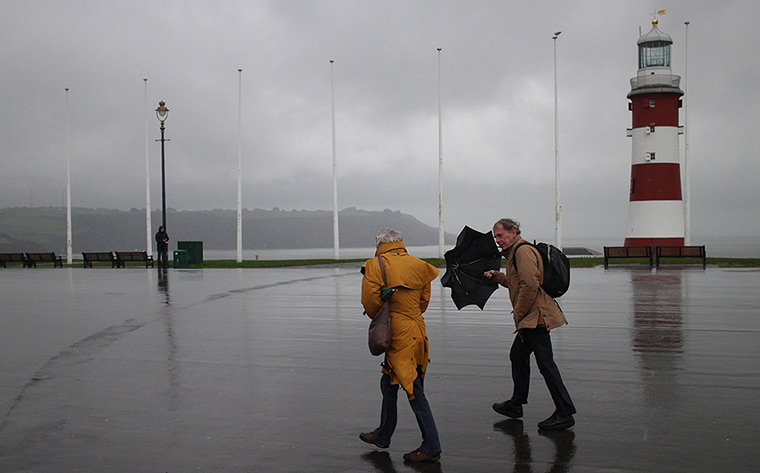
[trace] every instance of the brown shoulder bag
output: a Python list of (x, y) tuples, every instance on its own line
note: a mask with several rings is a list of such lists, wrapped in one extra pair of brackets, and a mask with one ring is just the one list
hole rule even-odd
[[(391, 320), (391, 316), (389, 308), (390, 294), (386, 297), (383, 297), (384, 303), (372, 319), (369, 327), (368, 338), (369, 350), (374, 357), (383, 354), (390, 346), (392, 339)], [(383, 288), (387, 288), (387, 282), (383, 260), (381, 256), (378, 257), (384, 284)], [(381, 290), (381, 294), (388, 292)]]

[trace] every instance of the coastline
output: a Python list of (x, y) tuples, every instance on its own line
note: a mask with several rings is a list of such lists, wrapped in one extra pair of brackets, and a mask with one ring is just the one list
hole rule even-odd
[[(760, 236), (744, 236), (740, 237), (701, 237), (693, 239), (692, 245), (705, 245), (708, 258), (760, 258)], [(243, 260), (266, 260), (315, 259), (333, 259), (334, 251), (332, 247), (323, 248), (295, 249), (243, 249)], [(604, 246), (620, 246), (623, 242), (622, 238), (564, 238), (564, 247), (576, 247), (587, 248), (597, 252), (602, 256)], [(368, 259), (374, 256), (375, 249), (371, 247), (363, 248), (340, 248), (340, 259)], [(420, 258), (439, 258), (439, 249), (437, 245), (407, 246), (409, 253)], [(204, 250), (204, 260), (236, 260), (236, 249), (227, 250)], [(554, 238), (547, 238), (537, 237), (538, 241), (552, 242)], [(444, 252), (452, 247), (446, 246)]]

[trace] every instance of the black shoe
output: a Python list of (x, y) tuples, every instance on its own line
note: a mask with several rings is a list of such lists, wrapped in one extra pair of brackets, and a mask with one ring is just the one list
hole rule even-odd
[(391, 444), (383, 442), (376, 437), (371, 431), (367, 433), (360, 433), (359, 438), (363, 441), (367, 443), (372, 444), (380, 448), (388, 448)]
[(538, 423), (538, 428), (545, 430), (564, 430), (572, 427), (575, 423), (574, 419), (572, 415), (570, 415), (563, 417), (559, 416), (556, 412), (544, 421)]
[(493, 410), (498, 413), (514, 419), (519, 418), (523, 416), (523, 409), (521, 405), (514, 405), (510, 400), (499, 403), (494, 403), (492, 406)]

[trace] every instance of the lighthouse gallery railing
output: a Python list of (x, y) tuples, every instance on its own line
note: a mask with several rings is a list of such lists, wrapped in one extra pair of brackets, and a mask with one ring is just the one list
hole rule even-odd
[(630, 80), (632, 90), (642, 87), (651, 87), (666, 86), (678, 88), (680, 87), (680, 76), (669, 74), (652, 74), (648, 75), (644, 75), (635, 77)]

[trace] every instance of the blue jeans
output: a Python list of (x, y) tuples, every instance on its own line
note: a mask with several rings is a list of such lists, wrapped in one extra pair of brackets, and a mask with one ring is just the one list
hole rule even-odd
[(513, 394), (511, 401), (516, 405), (527, 404), (528, 398), (530, 375), (530, 356), (532, 352), (535, 356), (537, 364), (551, 395), (558, 415), (565, 417), (576, 413), (575, 407), (563, 382), (558, 368), (553, 359), (553, 351), (549, 331), (544, 327), (538, 327), (534, 329), (522, 329), (515, 339), (511, 348), (510, 357), (514, 387)]
[[(441, 453), (441, 448), (436, 425), (428, 402), (424, 394), (422, 377), (418, 370), (418, 375), (413, 384), (413, 393), (415, 398), (408, 401), (415, 416), (422, 435), (422, 442), (420, 449), (424, 454), (435, 455)], [(397, 401), (399, 386), (391, 384), (391, 377), (387, 374), (383, 374), (380, 381), (381, 392), (383, 397), (382, 404), (380, 425), (373, 433), (378, 440), (389, 443), (396, 427), (397, 421)]]

